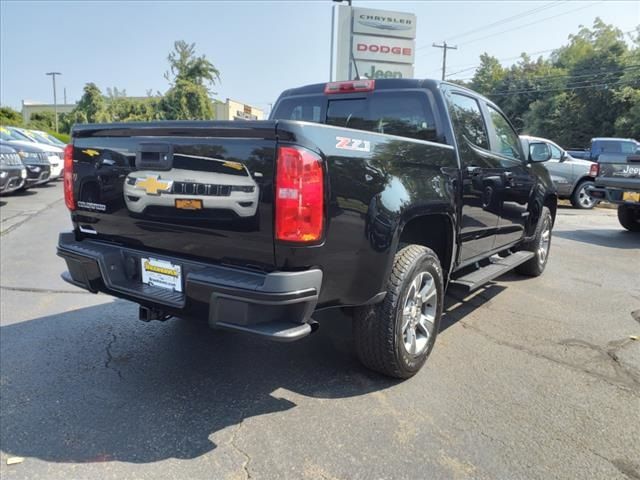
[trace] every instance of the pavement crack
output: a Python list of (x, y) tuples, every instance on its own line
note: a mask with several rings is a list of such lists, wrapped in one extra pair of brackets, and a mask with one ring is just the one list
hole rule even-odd
[(46, 205), (46, 206), (39, 210), (27, 213), (26, 212), (25, 218), (18, 222), (1, 231), (0, 232), (0, 236), (5, 235), (18, 228), (32, 218), (36, 216), (45, 211), (47, 211), (55, 204), (64, 201), (60, 198), (52, 202)]
[(112, 362), (114, 358), (112, 354), (111, 349), (113, 345), (117, 340), (117, 336), (112, 332), (110, 332), (112, 337), (106, 346), (106, 350), (107, 358), (105, 362), (105, 368), (110, 369), (116, 372), (119, 378), (122, 380), (122, 375), (119, 369), (111, 366)]
[(621, 473), (630, 479), (635, 480), (640, 480), (640, 476), (639, 465), (629, 461), (625, 459), (618, 458), (613, 460), (596, 451), (592, 448), (588, 446), (584, 445), (580, 442), (576, 442), (577, 445), (579, 445), (587, 450), (592, 454), (597, 457), (607, 462), (615, 468)]
[(245, 411), (243, 410), (240, 416), (240, 420), (238, 425), (236, 429), (234, 430), (228, 443), (231, 447), (244, 457), (244, 461), (242, 465), (242, 469), (247, 480), (253, 478), (249, 469), (249, 465), (252, 459), (248, 452), (241, 448), (236, 442), (241, 431), (244, 425), (245, 415)]
[[(640, 394), (640, 379), (630, 366), (623, 366), (619, 361), (610, 361), (614, 359), (606, 352), (605, 355), (610, 363), (614, 365), (614, 369), (617, 375), (613, 377), (585, 367), (580, 365), (573, 364), (543, 353), (532, 350), (523, 345), (497, 338), (477, 327), (467, 322), (462, 321), (458, 322), (465, 328), (473, 331), (498, 345), (517, 350), (526, 354), (549, 361), (561, 366), (575, 370), (599, 379), (615, 387), (623, 389), (636, 396)], [(595, 349), (600, 349), (601, 347), (595, 346), (581, 340), (565, 340), (558, 345), (571, 346), (580, 346)], [(615, 350), (622, 347), (612, 346), (610, 341), (610, 348), (614, 348), (613, 354), (615, 355)]]
[(91, 292), (80, 290), (49, 289), (26, 287), (14, 287), (4, 286), (0, 285), (0, 290), (14, 291), (21, 292), (33, 293), (54, 294), (89, 294), (93, 295)]

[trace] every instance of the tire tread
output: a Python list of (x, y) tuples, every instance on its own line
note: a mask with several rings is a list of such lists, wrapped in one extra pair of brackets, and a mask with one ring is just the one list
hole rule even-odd
[[(398, 378), (409, 378), (416, 372), (408, 372), (399, 368), (396, 356), (394, 341), (395, 337), (395, 313), (400, 297), (402, 286), (413, 265), (425, 254), (434, 258), (439, 271), (441, 271), (436, 254), (429, 248), (417, 245), (408, 245), (396, 253), (392, 270), (387, 281), (387, 294), (381, 303), (371, 306), (359, 308), (356, 311), (353, 325), (354, 329), (354, 339), (356, 352), (360, 360), (366, 367), (386, 375)], [(434, 336), (438, 334), (436, 329)]]

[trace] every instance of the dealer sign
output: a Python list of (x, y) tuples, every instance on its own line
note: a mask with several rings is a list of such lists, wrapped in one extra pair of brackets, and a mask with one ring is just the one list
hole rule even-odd
[(399, 12), (353, 7), (353, 32), (358, 33), (414, 39), (416, 35), (416, 15), (409, 13)]
[(393, 62), (407, 64), (412, 64), (414, 61), (414, 40), (402, 39), (364, 35), (353, 35), (353, 57), (357, 60), (368, 60), (386, 62)]

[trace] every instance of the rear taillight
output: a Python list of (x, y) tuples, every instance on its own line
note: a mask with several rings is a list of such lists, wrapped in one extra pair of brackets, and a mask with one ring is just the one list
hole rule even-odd
[(326, 84), (324, 92), (326, 94), (347, 93), (358, 92), (362, 92), (373, 91), (375, 87), (375, 80), (355, 80), (353, 81), (332, 82)]
[(68, 209), (72, 211), (76, 209), (73, 188), (73, 144), (69, 144), (65, 146), (64, 155), (64, 173), (63, 177), (64, 191), (65, 203)]
[(592, 163), (590, 167), (589, 176), (596, 177), (598, 176), (599, 172), (599, 164), (597, 163)]
[(322, 239), (324, 222), (324, 183), (322, 159), (317, 155), (300, 147), (279, 147), (278, 152), (275, 191), (275, 236), (277, 240), (289, 242), (316, 242)]

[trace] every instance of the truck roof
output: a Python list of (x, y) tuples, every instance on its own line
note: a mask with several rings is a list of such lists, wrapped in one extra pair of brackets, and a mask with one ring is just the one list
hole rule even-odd
[(592, 143), (594, 141), (628, 141), (632, 142), (639, 143), (638, 141), (632, 138), (611, 137), (595, 137), (591, 139)]
[[(410, 89), (423, 88), (435, 90), (439, 88), (441, 84), (450, 85), (468, 92), (476, 96), (484, 99), (491, 104), (495, 103), (474, 91), (455, 83), (433, 79), (399, 79), (375, 79), (375, 90), (388, 89)], [(325, 85), (332, 82), (324, 82), (287, 89), (281, 95), (281, 97), (300, 95), (320, 94), (324, 93)]]

